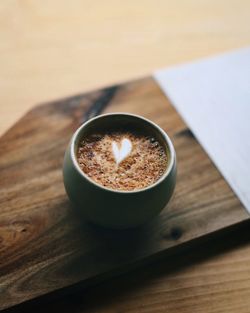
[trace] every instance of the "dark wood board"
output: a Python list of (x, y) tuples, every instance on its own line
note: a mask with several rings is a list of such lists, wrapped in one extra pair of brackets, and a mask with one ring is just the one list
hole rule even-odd
[[(64, 290), (75, 285), (91, 283), (103, 277), (125, 270), (155, 257), (163, 253), (168, 254), (187, 244), (195, 242), (207, 236), (249, 220), (249, 215), (174, 109), (163, 94), (153, 78), (147, 78), (37, 106), (31, 110), (8, 131), (0, 140), (0, 310), (60, 290)], [(65, 149), (75, 129), (85, 120), (101, 112), (116, 112), (136, 113), (149, 118), (160, 125), (171, 137), (177, 152), (178, 168), (178, 179), (175, 194), (170, 203), (158, 217), (149, 224), (137, 229), (122, 231), (105, 230), (85, 223), (72, 208), (64, 190), (62, 178), (62, 164)]]

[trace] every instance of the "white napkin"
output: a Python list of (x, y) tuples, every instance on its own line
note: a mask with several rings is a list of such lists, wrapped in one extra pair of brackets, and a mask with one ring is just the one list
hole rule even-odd
[(247, 48), (196, 62), (157, 71), (154, 76), (164, 92), (185, 121), (196, 137), (248, 211), (250, 214), (250, 48)]

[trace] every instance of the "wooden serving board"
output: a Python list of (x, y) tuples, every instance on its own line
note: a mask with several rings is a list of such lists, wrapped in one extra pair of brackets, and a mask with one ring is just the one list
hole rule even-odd
[[(143, 262), (154, 259), (158, 255), (171, 253), (184, 246), (215, 232), (249, 220), (249, 215), (179, 116), (163, 94), (153, 78), (148, 78), (38, 106), (29, 112), (0, 139), (0, 309), (6, 308), (50, 293), (70, 290), (73, 286), (83, 286), (136, 266)], [(101, 112), (129, 112), (142, 115), (159, 124), (171, 137), (177, 152), (178, 168), (178, 179), (175, 194), (171, 202), (158, 217), (149, 224), (141, 228), (123, 231), (114, 231), (103, 229), (86, 224), (72, 208), (64, 190), (62, 178), (62, 165), (65, 148), (76, 128), (85, 120)]]

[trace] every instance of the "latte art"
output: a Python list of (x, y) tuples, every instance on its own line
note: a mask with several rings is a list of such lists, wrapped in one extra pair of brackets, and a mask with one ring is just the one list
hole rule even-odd
[(79, 166), (86, 175), (97, 183), (105, 187), (117, 190), (123, 190), (128, 191), (141, 189), (153, 184), (163, 175), (167, 167), (167, 152), (155, 138), (133, 131), (111, 131), (106, 133), (96, 133), (88, 135), (83, 139), (78, 148), (77, 155)]
[(112, 150), (116, 164), (118, 164), (124, 160), (130, 153), (132, 149), (132, 144), (130, 140), (126, 138), (125, 138), (121, 141), (121, 145), (119, 149), (117, 142), (112, 142)]

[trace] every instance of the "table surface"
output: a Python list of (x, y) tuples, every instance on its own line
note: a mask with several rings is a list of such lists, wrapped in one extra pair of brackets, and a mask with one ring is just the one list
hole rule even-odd
[[(150, 74), (155, 69), (246, 46), (250, 44), (250, 2), (237, 0), (171, 1), (167, 0), (157, 1), (68, 1), (64, 0), (44, 1), (16, 1), (18, 0), (0, 2), (0, 69), (1, 102), (0, 109), (0, 135), (35, 104), (54, 99), (117, 82)], [(250, 312), (250, 236), (248, 230), (239, 230), (232, 235), (206, 244), (194, 250), (186, 252), (185, 256), (162, 261), (74, 295), (39, 306), (36, 311), (89, 312), (165, 312), (169, 310), (176, 312)]]

